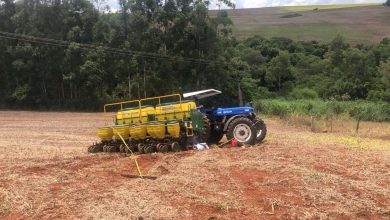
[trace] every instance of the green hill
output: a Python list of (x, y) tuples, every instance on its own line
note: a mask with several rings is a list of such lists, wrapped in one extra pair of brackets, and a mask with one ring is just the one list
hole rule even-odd
[[(233, 33), (238, 39), (244, 39), (256, 35), (268, 37), (287, 37), (296, 40), (311, 41), (309, 40), (329, 41), (338, 34), (342, 34), (349, 43), (367, 43), (365, 44), (377, 43), (385, 37), (390, 37), (390, 7), (374, 4), (358, 4), (354, 5), (335, 5), (313, 6), (280, 7), (270, 8), (240, 9), (228, 10), (229, 17), (233, 20), (234, 24)], [(210, 11), (210, 16), (215, 16), (218, 11)]]

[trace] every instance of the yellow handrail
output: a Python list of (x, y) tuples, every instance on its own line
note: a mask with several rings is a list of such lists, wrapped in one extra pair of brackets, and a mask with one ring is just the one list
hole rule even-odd
[[(179, 99), (180, 107), (182, 103), (182, 98), (180, 94), (171, 94), (169, 95), (160, 96), (152, 97), (148, 98), (140, 99), (140, 103), (142, 106), (142, 102), (145, 101), (154, 100), (158, 99), (159, 105), (161, 105), (161, 99), (171, 97), (175, 97), (176, 95)], [(156, 108), (154, 113), (155, 113), (156, 116)]]
[(126, 104), (138, 102), (138, 106), (140, 110), (141, 108), (141, 104), (140, 100), (129, 100), (131, 101), (127, 101), (114, 103), (105, 104), (104, 107), (104, 113), (106, 113), (106, 107), (111, 106), (120, 105), (121, 107), (121, 112), (123, 109), (123, 104)]
[(141, 104), (140, 100), (130, 100), (132, 101), (127, 101), (114, 103), (106, 104), (104, 106), (104, 114), (106, 118), (107, 116), (107, 110), (106, 108), (110, 106), (115, 106), (120, 105), (121, 109), (119, 110), (123, 111), (123, 105), (125, 104), (134, 103), (138, 102), (139, 114), (139, 120), (141, 120)]
[(152, 97), (148, 98), (140, 99), (141, 105), (142, 103), (142, 101), (153, 100), (157, 99), (159, 100), (159, 104), (161, 104), (161, 99), (164, 98), (172, 97), (176, 96), (180, 97), (179, 98), (180, 105), (182, 101), (181, 96), (180, 94), (170, 94), (172, 95), (168, 95), (160, 96)]
[[(182, 96), (179, 94), (171, 94), (169, 95), (159, 96), (141, 99), (137, 100), (133, 100), (121, 102), (105, 104), (104, 107), (104, 113), (105, 117), (107, 117), (106, 112), (107, 114), (107, 107), (111, 106), (115, 106), (120, 105), (120, 110), (123, 111), (123, 105), (125, 104), (134, 103), (138, 102), (139, 114), (139, 120), (140, 122), (142, 117), (141, 110), (142, 106), (142, 102), (150, 100), (158, 100), (159, 105), (161, 105), (161, 99), (165, 98), (174, 97), (178, 97), (180, 106), (181, 109), (182, 107)], [(154, 114), (156, 114), (156, 110), (154, 110)]]

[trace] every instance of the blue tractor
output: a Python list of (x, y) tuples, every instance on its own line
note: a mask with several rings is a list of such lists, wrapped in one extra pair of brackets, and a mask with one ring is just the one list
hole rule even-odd
[[(210, 144), (218, 143), (226, 133), (227, 140), (231, 140), (235, 139), (239, 144), (253, 144), (261, 142), (264, 140), (267, 131), (266, 126), (263, 120), (257, 118), (255, 109), (251, 106), (224, 108), (206, 108), (197, 103), (199, 111), (205, 115), (204, 119), (205, 129), (203, 137), (204, 141)], [(182, 94), (184, 98), (191, 98), (197, 102), (201, 99), (219, 94), (222, 92), (214, 89), (209, 89), (200, 91)]]

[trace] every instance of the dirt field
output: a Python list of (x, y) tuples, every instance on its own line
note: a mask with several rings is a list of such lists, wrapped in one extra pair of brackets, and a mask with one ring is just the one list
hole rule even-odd
[(87, 145), (97, 140), (95, 129), (103, 124), (101, 114), (89, 113), (58, 113), (2, 111), (0, 117), (0, 219), (167, 219), (372, 219), (390, 219), (390, 124), (361, 123), (361, 133), (382, 135), (352, 136), (348, 133), (313, 133), (302, 127), (294, 127), (277, 118), (269, 118), (265, 120), (268, 126), (269, 134), (264, 143), (255, 147), (215, 149), (198, 152), (190, 151), (178, 153), (139, 155), (138, 158), (143, 174), (156, 178), (147, 179), (133, 178), (136, 173), (134, 164), (130, 157), (120, 154), (86, 154)]
[[(233, 35), (240, 39), (244, 39), (256, 35), (267, 37), (287, 37), (295, 40), (304, 41), (309, 41), (314, 40), (326, 42), (330, 41), (338, 34), (342, 34), (348, 42), (355, 44), (360, 43), (371, 44), (380, 42), (384, 38), (390, 36), (390, 26), (387, 21), (390, 19), (390, 7), (379, 6), (348, 7), (346, 8), (336, 8), (316, 6), (298, 7), (286, 7), (243, 9), (228, 10), (228, 13), (234, 24)], [(300, 15), (295, 17), (283, 17), (293, 13)], [(210, 16), (216, 16), (216, 11), (210, 11)], [(313, 10), (313, 8), (318, 8), (318, 10)]]

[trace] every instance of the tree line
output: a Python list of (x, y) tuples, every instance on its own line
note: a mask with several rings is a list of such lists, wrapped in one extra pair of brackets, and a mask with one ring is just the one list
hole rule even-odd
[[(120, 9), (116, 12), (99, 10), (88, 0), (0, 0), (0, 105), (5, 108), (99, 110), (104, 102), (133, 99), (179, 92), (179, 93), (209, 88), (221, 89), (223, 93), (215, 101), (222, 105), (237, 104), (237, 89), (239, 84), (246, 101), (278, 97), (335, 99), (340, 100), (357, 100), (390, 101), (390, 38), (386, 38), (376, 45), (348, 45), (340, 35), (328, 43), (295, 41), (284, 38), (265, 38), (257, 36), (244, 40), (236, 40), (232, 34), (233, 23), (229, 18), (227, 11), (220, 10), (215, 18), (208, 15), (208, 1), (190, 0), (119, 0)], [(24, 40), (22, 36), (32, 36), (42, 39), (38, 42)], [(6, 38), (1, 32), (14, 33), (18, 35)], [(67, 44), (51, 41), (50, 39), (58, 40)], [(231, 6), (230, 1), (220, 1)]]

